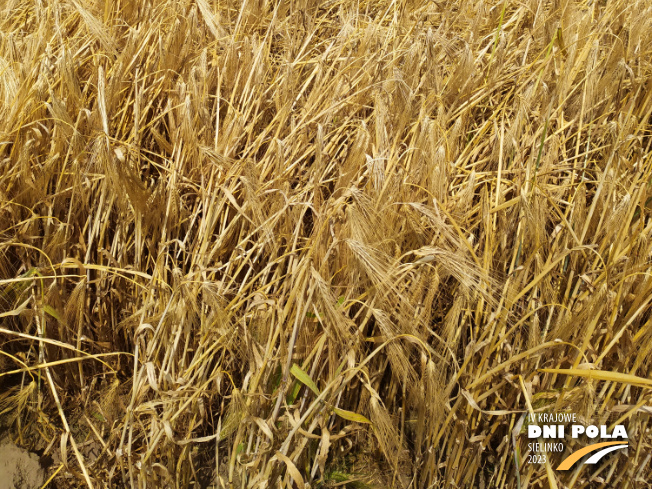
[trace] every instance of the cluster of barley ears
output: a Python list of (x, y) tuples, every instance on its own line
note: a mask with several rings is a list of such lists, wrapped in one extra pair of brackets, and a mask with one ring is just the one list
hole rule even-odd
[[(639, 487), (650, 475), (650, 385), (652, 340), (651, 215), (652, 2), (613, 0), (274, 0), (1, 0), (0, 11), (0, 406), (2, 428), (22, 445), (41, 450), (54, 461), (48, 472), (59, 487), (201, 487), (230, 488), (321, 487), (474, 488)], [(600, 465), (555, 472), (563, 454), (549, 454), (547, 464), (528, 464), (523, 422), (527, 410), (572, 411), (593, 422), (627, 424), (631, 448)]]

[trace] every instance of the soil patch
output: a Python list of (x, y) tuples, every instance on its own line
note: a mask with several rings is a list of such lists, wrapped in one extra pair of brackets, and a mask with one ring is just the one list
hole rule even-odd
[(8, 439), (4, 439), (0, 441), (0, 489), (38, 489), (43, 485), (45, 477), (45, 472), (39, 462), (38, 456), (23, 449), (18, 447)]

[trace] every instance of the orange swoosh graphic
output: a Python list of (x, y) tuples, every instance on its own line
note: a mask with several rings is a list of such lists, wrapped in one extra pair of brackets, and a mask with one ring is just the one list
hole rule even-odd
[(622, 441), (616, 441), (614, 442), (604, 442), (591, 445), (587, 446), (573, 453), (566, 458), (561, 463), (557, 468), (557, 470), (567, 470), (571, 468), (573, 464), (583, 457), (585, 455), (605, 447), (616, 445), (621, 445), (625, 443)]

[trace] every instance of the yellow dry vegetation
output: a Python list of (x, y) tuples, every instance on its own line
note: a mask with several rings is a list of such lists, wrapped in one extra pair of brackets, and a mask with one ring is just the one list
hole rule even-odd
[[(538, 488), (639, 488), (650, 476), (652, 180), (652, 0), (273, 0), (0, 0), (0, 426), (21, 446), (40, 450), (53, 461), (47, 475), (59, 487), (364, 488)], [(631, 445), (597, 465), (555, 472), (563, 453), (550, 453), (547, 464), (528, 464), (525, 413), (573, 411), (593, 424), (626, 423)]]

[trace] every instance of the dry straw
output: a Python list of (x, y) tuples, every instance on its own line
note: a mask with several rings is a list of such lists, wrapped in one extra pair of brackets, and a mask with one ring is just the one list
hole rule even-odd
[[(560, 1), (262, 0), (33, 1), (3, 0), (0, 9), (0, 421), (15, 441), (54, 460), (48, 472), (58, 487), (405, 487), (533, 488), (640, 487), (649, 477), (651, 239), (652, 4), (648, 1)], [(552, 470), (563, 454), (551, 454), (548, 465), (528, 464), (522, 414), (526, 411), (574, 410), (594, 422), (627, 422), (632, 435), (628, 452), (567, 473)]]

